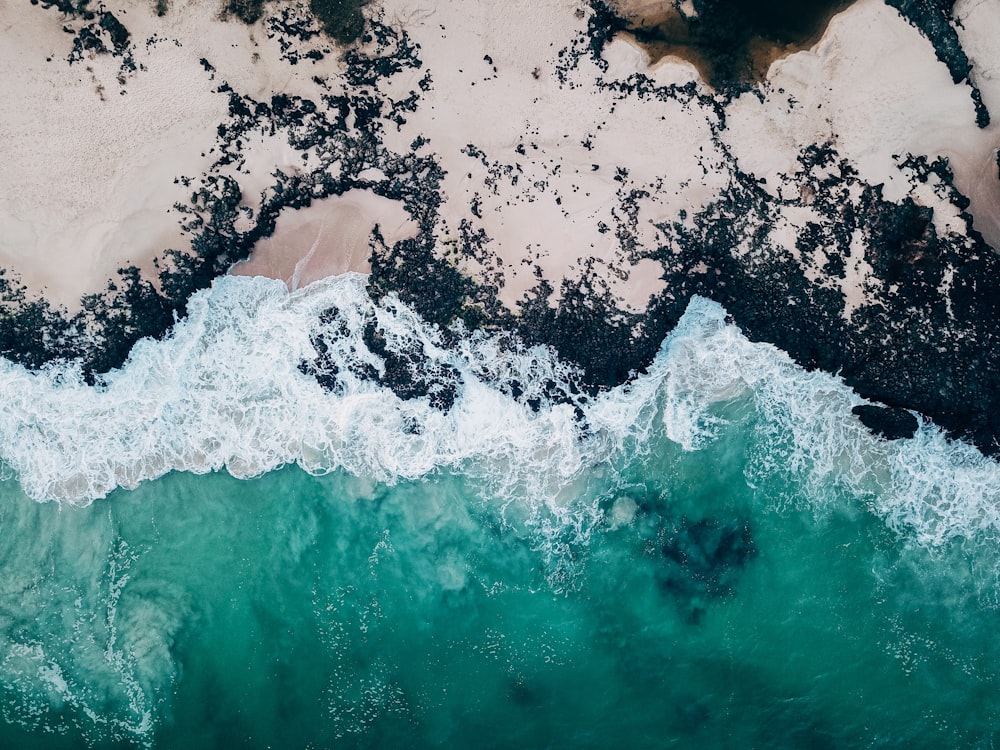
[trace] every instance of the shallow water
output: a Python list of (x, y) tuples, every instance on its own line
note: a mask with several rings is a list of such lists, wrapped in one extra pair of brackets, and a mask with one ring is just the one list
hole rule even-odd
[[(278, 296), (266, 281), (226, 281), (196, 302), (166, 356), (151, 347), (108, 387), (106, 403), (61, 375), (4, 374), (3, 393), (10, 404), (16, 387), (38, 389), (6, 413), (4, 459), (20, 479), (0, 482), (0, 654), (0, 748), (553, 747), (991, 747), (1000, 740), (995, 682), (1000, 671), (996, 465), (923, 424), (915, 440), (892, 444), (873, 439), (849, 413), (857, 398), (830, 376), (800, 371), (773, 347), (748, 343), (712, 303), (696, 301), (646, 377), (582, 406), (584, 428), (566, 404), (543, 402), (536, 412), (503, 390), (501, 372), (560, 372), (546, 352), (512, 353), (489, 347), (438, 352), (463, 374), (458, 400), (447, 415), (359, 381), (325, 394), (283, 360), (283, 345), (262, 320), (288, 332), (318, 295), (337, 293), (344, 311), (363, 309), (349, 278), (299, 296)], [(402, 308), (382, 308), (382, 326), (410, 342), (427, 331)], [(229, 345), (204, 326), (237, 297), (252, 315), (228, 318)], [(258, 384), (210, 379), (221, 362), (243, 362)], [(138, 425), (113, 457), (100, 423)], [(309, 414), (323, 423), (326, 449), (305, 451), (291, 437), (319, 446)], [(260, 342), (268, 342), (270, 370), (248, 368)], [(103, 493), (108, 476), (139, 483), (78, 507)], [(174, 360), (180, 350), (192, 357), (171, 373), (150, 363)], [(64, 505), (44, 501), (46, 489), (64, 491)], [(341, 341), (359, 345), (347, 328), (331, 323)], [(227, 462), (254, 478), (237, 479), (219, 468)], [(218, 410), (200, 419), (210, 395)]]

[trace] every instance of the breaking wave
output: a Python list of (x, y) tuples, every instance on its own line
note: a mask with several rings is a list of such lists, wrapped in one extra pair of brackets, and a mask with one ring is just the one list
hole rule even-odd
[[(969, 535), (996, 538), (1000, 523), (1000, 467), (970, 446), (949, 440), (934, 425), (923, 422), (914, 439), (889, 442), (872, 436), (850, 412), (862, 400), (833, 375), (802, 370), (774, 346), (749, 342), (716, 303), (696, 297), (646, 373), (626, 385), (589, 397), (575, 386), (577, 373), (547, 348), (521, 346), (507, 334), (437, 330), (392, 296), (376, 304), (367, 293), (365, 276), (347, 274), (289, 293), (281, 282), (261, 278), (225, 277), (191, 299), (188, 315), (164, 341), (140, 341), (127, 364), (95, 387), (86, 385), (78, 368), (65, 364), (37, 373), (0, 361), (0, 458), (33, 499), (83, 504), (174, 470), (202, 473), (224, 469), (236, 477), (252, 477), (293, 462), (315, 474), (342, 469), (389, 484), (448, 469), (478, 478), (494, 497), (525, 501), (558, 517), (571, 515), (575, 483), (595, 466), (653, 450), (665, 439), (687, 451), (710, 445), (731, 420), (726, 404), (751, 403), (754, 441), (747, 457), (747, 481), (753, 484), (775, 473), (793, 478), (802, 499), (821, 504), (834, 487), (855, 497), (897, 530), (931, 546)], [(393, 377), (430, 383), (406, 399), (391, 386)]]

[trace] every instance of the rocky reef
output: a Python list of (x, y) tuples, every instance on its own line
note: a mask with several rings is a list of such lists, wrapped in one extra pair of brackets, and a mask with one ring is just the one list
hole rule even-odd
[[(491, 153), (477, 143), (464, 146), (464, 156), (487, 176), (459, 222), (443, 216), (450, 199), (442, 184), (449, 169), (436, 149), (435, 133), (419, 132), (401, 148), (398, 136), (435, 90), (436, 71), (425, 64), (422, 46), (371, 6), (363, 28), (356, 28), (360, 4), (348, 8), (348, 32), (269, 3), (235, 4), (228, 11), (280, 35), (287, 63), (318, 62), (326, 53), (299, 49), (321, 31), (343, 41), (357, 37), (352, 46), (335, 48), (342, 66), (337, 76), (314, 76), (321, 97), (280, 93), (256, 98), (217, 80), (217, 92), (228, 99), (228, 117), (218, 125), (211, 167), (198, 176), (181, 177), (190, 199), (176, 206), (191, 251), (165, 249), (153, 279), (131, 266), (72, 315), (31, 294), (12, 273), (0, 273), (0, 353), (32, 369), (54, 361), (78, 361), (92, 383), (123, 363), (139, 338), (166, 336), (191, 295), (249, 255), (259, 240), (272, 234), (279, 215), (358, 188), (401, 203), (418, 229), (411, 238), (388, 244), (377, 229), (371, 237), (371, 295), (395, 295), (445, 331), (459, 321), (467, 328), (506, 329), (519, 344), (547, 344), (580, 369), (579, 388), (593, 392), (623, 382), (646, 368), (694, 294), (718, 300), (751, 339), (774, 343), (804, 367), (838, 373), (861, 395), (892, 410), (859, 412), (864, 423), (888, 439), (913, 435), (915, 411), (993, 455), (1000, 454), (1000, 260), (978, 231), (946, 157), (898, 153), (895, 170), (909, 192), (887, 196), (884, 185), (872, 181), (841, 151), (835, 136), (800, 147), (792, 169), (767, 178), (745, 168), (729, 139), (733, 105), (744, 94), (764, 99), (760, 85), (702, 86), (692, 81), (667, 83), (642, 73), (610, 75), (606, 51), (627, 24), (610, 7), (597, 0), (579, 10), (586, 22), (543, 74), (564, 91), (580, 86), (583, 79), (616, 107), (667, 105), (704, 118), (702, 180), (723, 176), (708, 199), (651, 220), (644, 218), (650, 204), (667, 200), (668, 189), (640, 180), (627, 163), (592, 165), (613, 174), (614, 204), (593, 231), (613, 238), (620, 258), (659, 264), (662, 283), (643, 310), (625, 307), (607, 283), (607, 264), (587, 263), (573, 278), (550, 279), (536, 266), (536, 282), (513, 306), (500, 303), (505, 263), (484, 217), (514, 200), (562, 205), (566, 195), (536, 174), (544, 161), (554, 180), (559, 175), (529, 134), (511, 153)], [(37, 12), (60, 10), (77, 55), (113, 55), (127, 68), (135, 65), (126, 17), (84, 2), (43, 3)], [(990, 118), (950, 14), (951, 2), (913, 3), (891, 2), (929, 40), (954, 81), (970, 86), (978, 128), (986, 128)], [(386, 363), (385, 383), (403, 397), (428, 398), (448, 410), (455, 397), (450, 373), (421, 374), (418, 354), (394, 352), (372, 326), (368, 344)], [(263, 131), (310, 157), (294, 172), (275, 171), (267, 189), (251, 197), (242, 183), (250, 136)], [(323, 363), (323, 341), (313, 341), (318, 355), (300, 369), (335, 389), (337, 373)], [(682, 527), (687, 535), (719, 536), (715, 528)], [(710, 1), (695, 0), (695, 11), (711, 18)]]

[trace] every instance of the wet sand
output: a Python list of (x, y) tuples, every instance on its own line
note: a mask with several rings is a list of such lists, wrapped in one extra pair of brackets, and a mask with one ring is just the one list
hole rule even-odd
[(273, 236), (257, 241), (250, 259), (238, 263), (230, 270), (233, 275), (264, 276), (285, 281), (290, 290), (298, 289), (320, 279), (349, 272), (370, 273), (370, 243), (376, 226), (386, 242), (391, 244), (415, 235), (417, 230), (400, 203), (375, 195), (369, 191), (354, 189), (342, 195), (314, 202), (307, 208), (281, 213)]
[(819, 41), (833, 16), (849, 7), (854, 0), (718, 0), (702, 15), (695, 15), (693, 5), (677, 7), (647, 0), (618, 0), (613, 6), (628, 22), (628, 34), (640, 44), (650, 57), (651, 64), (671, 55), (688, 61), (696, 66), (704, 79), (717, 88), (731, 82), (759, 82), (765, 79), (769, 67), (777, 59), (811, 47)]

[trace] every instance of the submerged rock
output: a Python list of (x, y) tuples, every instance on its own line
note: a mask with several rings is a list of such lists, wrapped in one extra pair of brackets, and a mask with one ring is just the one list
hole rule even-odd
[(686, 611), (689, 619), (698, 622), (710, 602), (730, 595), (743, 569), (755, 555), (756, 551), (748, 521), (741, 519), (730, 520), (706, 519), (692, 520), (685, 517), (665, 527), (661, 549), (662, 563), (656, 575), (660, 589), (676, 598), (679, 606)]

